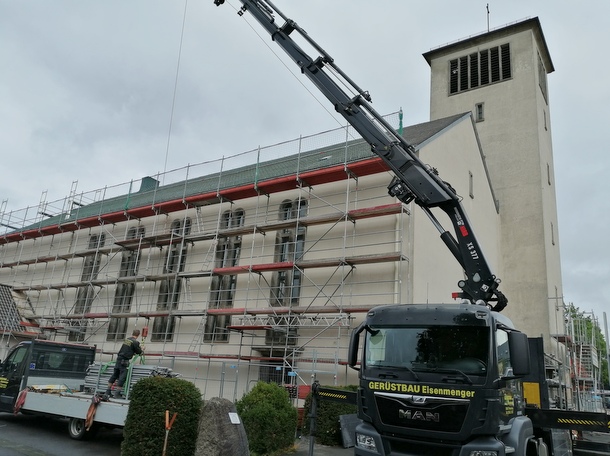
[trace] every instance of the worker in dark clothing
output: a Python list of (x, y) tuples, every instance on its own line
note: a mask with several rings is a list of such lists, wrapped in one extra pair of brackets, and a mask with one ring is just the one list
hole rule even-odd
[(140, 330), (134, 329), (131, 337), (125, 339), (118, 353), (113, 373), (109, 380), (106, 395), (110, 396), (114, 382), (116, 381), (116, 385), (114, 391), (114, 397), (121, 397), (123, 386), (126, 380), (130, 361), (135, 354), (142, 354), (142, 347), (137, 339), (140, 334)]

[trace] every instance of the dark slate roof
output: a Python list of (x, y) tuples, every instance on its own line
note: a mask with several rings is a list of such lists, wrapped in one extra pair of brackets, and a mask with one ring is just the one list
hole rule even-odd
[[(118, 212), (131, 208), (146, 207), (168, 201), (179, 200), (187, 197), (250, 184), (316, 170), (359, 161), (373, 157), (370, 146), (361, 139), (346, 143), (342, 143), (306, 152), (229, 170), (222, 171), (222, 176), (216, 173), (158, 187), (155, 180), (151, 178), (143, 179), (144, 184), (138, 192), (102, 200), (75, 209), (68, 214), (63, 214), (51, 217), (19, 230), (24, 231), (42, 227), (61, 224), (80, 219)], [(407, 127), (403, 131), (404, 138), (416, 148), (421, 144), (435, 136), (468, 113), (463, 113), (448, 117)]]
[(11, 288), (4, 285), (0, 285), (0, 330), (9, 331), (15, 331), (20, 329), (20, 317), (12, 295)]

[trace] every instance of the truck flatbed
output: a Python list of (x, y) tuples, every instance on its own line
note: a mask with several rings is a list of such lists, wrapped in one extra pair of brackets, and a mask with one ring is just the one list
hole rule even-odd
[[(20, 411), (24, 413), (32, 413), (70, 418), (69, 429), (70, 436), (75, 439), (83, 439), (86, 435), (85, 421), (90, 408), (94, 402), (95, 395), (90, 393), (46, 392), (28, 391)], [(96, 407), (92, 425), (99, 425), (123, 428), (126, 420), (129, 406), (129, 400), (111, 398), (111, 399), (99, 401)]]

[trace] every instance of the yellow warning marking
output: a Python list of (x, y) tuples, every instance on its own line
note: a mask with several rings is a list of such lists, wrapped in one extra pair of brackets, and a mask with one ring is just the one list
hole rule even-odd
[(347, 395), (343, 394), (330, 393), (324, 392), (319, 392), (320, 396), (323, 396), (337, 398), (341, 398), (346, 399), (347, 397)]
[(557, 423), (570, 424), (574, 424), (590, 426), (603, 426), (605, 423), (601, 421), (581, 420), (573, 419), (569, 419), (559, 418)]

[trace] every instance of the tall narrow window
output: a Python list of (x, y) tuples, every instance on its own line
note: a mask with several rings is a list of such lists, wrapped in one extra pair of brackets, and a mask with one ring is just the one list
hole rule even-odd
[(501, 52), (501, 79), (504, 80), (511, 78), (512, 72), (510, 54), (509, 44), (505, 44), (500, 46)]
[[(233, 307), (237, 282), (237, 275), (233, 274), (213, 275), (211, 286), (209, 309), (225, 309)], [(221, 236), (216, 246), (215, 257), (215, 268), (224, 268), (237, 266), (240, 258), (242, 239), (242, 235), (226, 236)], [(204, 336), (204, 341), (211, 342), (228, 341), (229, 337), (228, 327), (231, 323), (231, 315), (207, 315)], [(242, 227), (245, 219), (245, 213), (241, 208), (233, 211), (227, 211), (222, 214), (220, 224), (221, 230)]]
[(479, 58), (478, 53), (470, 54), (470, 87), (475, 88), (479, 86), (479, 66), (478, 62)]
[(458, 72), (459, 74), (458, 65), (458, 61), (457, 59), (455, 60), (451, 60), (450, 63), (450, 93), (456, 93), (459, 91), (458, 80)]
[[(132, 302), (135, 295), (135, 290), (136, 284), (132, 281), (118, 281), (112, 311), (113, 314), (130, 313)], [(141, 250), (139, 245), (123, 252), (121, 259), (121, 264), (119, 272), (119, 278), (127, 278), (137, 276)], [(107, 341), (123, 340), (127, 334), (128, 317), (112, 317), (109, 321), (107, 336)], [(145, 233), (145, 228), (142, 226), (130, 228), (127, 233), (126, 240), (141, 239)]]
[[(272, 306), (292, 306), (299, 305), (302, 284), (303, 272), (297, 267), (293, 265), (292, 269), (276, 271), (272, 276), (270, 301)], [(283, 229), (277, 233), (275, 249), (275, 263), (290, 262), (295, 263), (302, 259), (305, 251), (306, 227), (297, 222), (294, 227)], [(296, 327), (285, 318), (278, 318), (277, 325), (286, 327), (281, 329), (267, 330), (266, 339), (268, 344), (296, 344)], [(292, 201), (285, 201), (280, 205), (279, 214), (279, 220), (290, 220), (302, 218), (307, 215), (307, 201), (300, 199)]]
[(481, 122), (485, 120), (484, 113), (484, 103), (477, 103), (475, 106), (475, 121), (477, 122)]
[(490, 49), (491, 76), (492, 82), (496, 82), (500, 80), (501, 69), (500, 66), (500, 61), (499, 48), (495, 47)]
[(467, 90), (469, 87), (469, 80), (468, 61), (468, 57), (464, 56), (459, 59), (460, 71), (460, 91)]
[(548, 104), (547, 83), (547, 74), (542, 58), (538, 54), (538, 72), (539, 86), (540, 88), (546, 103)]
[(489, 54), (488, 50), (484, 50), (486, 51), (481, 51), (480, 56), (480, 85), (486, 85), (490, 83), (489, 59)]
[(187, 245), (185, 237), (190, 234), (191, 226), (191, 218), (186, 218), (183, 220), (173, 220), (171, 227), (172, 240), (168, 250), (164, 267), (164, 273), (170, 276), (162, 281), (161, 280), (157, 305), (157, 311), (167, 312), (167, 315), (160, 316), (154, 318), (153, 327), (151, 338), (152, 341), (172, 341), (175, 328), (175, 317), (169, 313), (178, 308), (181, 292), (182, 282), (179, 274), (184, 271), (187, 254)]
[[(81, 276), (81, 282), (83, 285), (78, 288), (74, 310), (75, 314), (84, 314), (90, 312), (92, 304), (96, 294), (95, 289), (91, 282), (97, 279), (101, 261), (101, 254), (99, 250), (105, 243), (105, 233), (95, 234), (90, 236), (88, 244), (88, 251), (83, 263), (83, 270)], [(71, 330), (68, 339), (71, 341), (84, 341), (86, 330), (88, 325), (86, 320), (80, 321), (74, 321), (71, 325)]]
[(544, 128), (546, 132), (548, 130), (547, 119), (546, 111), (543, 110), (543, 114)]

